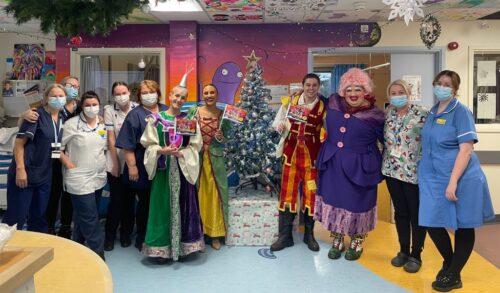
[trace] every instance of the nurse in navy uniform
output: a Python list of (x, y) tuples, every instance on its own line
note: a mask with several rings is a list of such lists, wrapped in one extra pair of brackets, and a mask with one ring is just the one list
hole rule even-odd
[(17, 224), (17, 229), (22, 229), (27, 220), (27, 230), (46, 233), (48, 229), (45, 214), (51, 190), (53, 161), (60, 159), (60, 153), (63, 119), (60, 111), (66, 103), (66, 93), (63, 86), (59, 84), (53, 84), (46, 89), (42, 102), (43, 106), (36, 109), (38, 119), (34, 122), (23, 120), (16, 138), (14, 148), (14, 157), (8, 171), (7, 188), (7, 203), (8, 207), (2, 222), (10, 225)]

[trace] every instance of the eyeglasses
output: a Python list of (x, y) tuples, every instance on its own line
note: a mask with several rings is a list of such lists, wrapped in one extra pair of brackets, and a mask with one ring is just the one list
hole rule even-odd
[(69, 83), (67, 83), (66, 82), (65, 87), (68, 88), (78, 89), (80, 87), (78, 85), (74, 85)]
[(214, 95), (215, 93), (215, 91), (208, 91), (210, 92), (207, 91), (202, 93), (204, 94), (202, 95), (210, 95), (208, 94)]

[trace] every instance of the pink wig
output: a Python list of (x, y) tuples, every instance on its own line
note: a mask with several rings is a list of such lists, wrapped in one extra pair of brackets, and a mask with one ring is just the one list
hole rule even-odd
[(365, 91), (369, 94), (371, 94), (374, 87), (373, 83), (372, 83), (371, 79), (366, 72), (358, 68), (352, 68), (345, 72), (341, 77), (339, 86), (337, 92), (340, 96), (345, 97), (345, 91), (347, 87), (352, 86), (359, 86), (363, 87)]

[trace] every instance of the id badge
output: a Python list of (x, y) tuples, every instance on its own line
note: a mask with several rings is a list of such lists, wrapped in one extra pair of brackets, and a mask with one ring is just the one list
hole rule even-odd
[(61, 156), (61, 143), (51, 143), (51, 158), (54, 159), (59, 159)]
[(390, 154), (392, 154), (390, 155), (396, 158), (400, 158), (401, 156), (401, 149), (400, 147), (396, 147), (392, 149)]

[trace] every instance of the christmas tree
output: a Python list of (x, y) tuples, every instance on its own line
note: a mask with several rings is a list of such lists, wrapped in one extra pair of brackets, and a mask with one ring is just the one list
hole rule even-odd
[(243, 56), (248, 60), (247, 69), (240, 95), (240, 101), (236, 106), (241, 108), (247, 111), (247, 117), (243, 124), (233, 125), (225, 150), (228, 170), (237, 172), (240, 177), (251, 181), (254, 185), (258, 182), (266, 186), (267, 191), (271, 191), (277, 187), (276, 181), (274, 175), (280, 172), (281, 165), (279, 160), (275, 156), (275, 149), (280, 137), (279, 135), (271, 126), (275, 116), (274, 110), (269, 107), (269, 101), (271, 98), (269, 89), (264, 88), (265, 82), (262, 77), (263, 71), (261, 66), (256, 63), (261, 59), (255, 56), (255, 52), (253, 50), (251, 56)]

